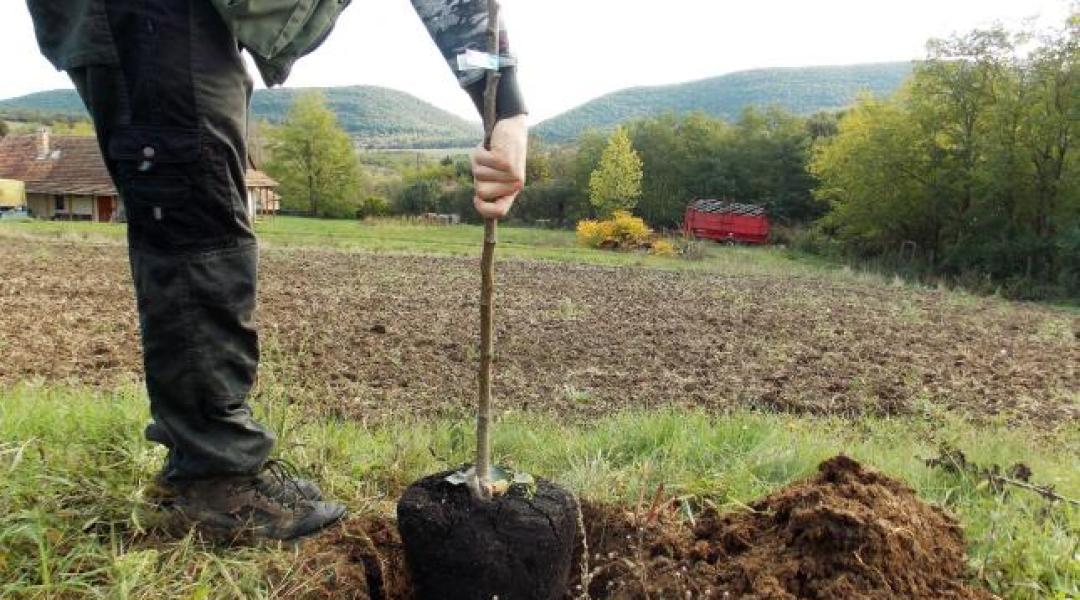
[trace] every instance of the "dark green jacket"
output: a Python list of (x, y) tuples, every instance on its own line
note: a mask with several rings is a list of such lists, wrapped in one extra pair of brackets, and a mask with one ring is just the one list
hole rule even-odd
[[(214, 5), (239, 43), (251, 53), (267, 86), (283, 83), (296, 60), (318, 47), (328, 35), (341, 12), (352, 0), (206, 0)], [(107, 1), (126, 2), (135, 0), (27, 0), (41, 50), (56, 68), (63, 70), (94, 64), (115, 64), (119, 62), (105, 8)], [(460, 71), (457, 66), (457, 56), (467, 49), (485, 50), (486, 0), (410, 0), (459, 82), (480, 106), (483, 71)], [(499, 94), (499, 118), (526, 112), (516, 82), (516, 68), (504, 68)], [(502, 37), (502, 54), (509, 54), (508, 35)]]
[(105, 10), (104, 0), (27, 0), (41, 51), (57, 69), (63, 70), (95, 64), (114, 64), (119, 61)]
[(351, 0), (210, 0), (223, 16), (233, 34), (253, 56), (267, 86), (283, 83), (287, 77), (292, 65), (297, 59), (318, 47), (327, 37), (341, 12), (348, 6)]
[[(351, 0), (209, 0), (222, 15), (229, 28), (244, 47), (252, 54), (267, 85), (283, 83), (296, 60), (316, 47), (325, 39), (340, 13)], [(64, 70), (91, 64), (115, 64), (118, 60), (105, 10), (105, 0), (27, 0), (41, 50), (57, 69)]]

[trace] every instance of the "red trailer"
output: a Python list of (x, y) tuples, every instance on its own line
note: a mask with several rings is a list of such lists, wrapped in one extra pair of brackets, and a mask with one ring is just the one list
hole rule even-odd
[(768, 217), (763, 207), (723, 200), (699, 199), (692, 202), (686, 209), (683, 226), (686, 233), (695, 237), (722, 241), (755, 244), (767, 244), (770, 228)]

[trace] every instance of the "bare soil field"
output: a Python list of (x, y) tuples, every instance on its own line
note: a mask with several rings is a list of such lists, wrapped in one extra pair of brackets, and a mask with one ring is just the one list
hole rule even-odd
[[(824, 273), (737, 275), (718, 270), (677, 271), (508, 260), (498, 263), (496, 397), (500, 409), (546, 411), (574, 420), (622, 409), (682, 405), (717, 411), (746, 407), (814, 414), (907, 414), (946, 409), (977, 419), (999, 416), (1057, 426), (1074, 423), (1080, 414), (1080, 319), (1075, 312), (896, 285), (859, 277)], [(345, 417), (377, 421), (403, 415), (459, 414), (472, 403), (476, 365), (478, 273), (476, 260), (305, 250), (264, 251), (258, 320), (264, 343), (263, 378), (271, 378), (299, 402)], [(0, 272), (0, 385), (34, 380), (106, 387), (139, 377), (140, 363), (136, 321), (125, 248), (121, 246), (9, 239)]]

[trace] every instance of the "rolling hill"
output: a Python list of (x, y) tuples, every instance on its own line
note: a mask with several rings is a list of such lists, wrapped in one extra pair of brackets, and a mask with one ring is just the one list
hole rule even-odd
[[(482, 134), (480, 125), (472, 123), (401, 91), (371, 86), (319, 88), (326, 98), (328, 106), (336, 113), (342, 125), (360, 145), (378, 148), (399, 148), (464, 147), (474, 145)], [(57, 116), (87, 117), (80, 99), (73, 90), (53, 90), (0, 101), (0, 115), (31, 119), (42, 117), (52, 120)], [(279, 88), (271, 90), (256, 90), (252, 100), (252, 113), (254, 118), (276, 123), (284, 118), (293, 100), (303, 89)]]
[(535, 129), (537, 135), (550, 142), (569, 142), (588, 129), (609, 129), (626, 120), (670, 112), (681, 113), (700, 111), (729, 120), (737, 118), (745, 107), (776, 105), (800, 114), (811, 114), (818, 111), (842, 108), (852, 102), (858, 93), (865, 90), (877, 95), (887, 95), (896, 91), (912, 70), (912, 64), (907, 62), (860, 65), (764, 69), (738, 72), (703, 80), (673, 85), (630, 88), (608, 94), (540, 123)]
[[(700, 111), (726, 119), (735, 119), (745, 107), (776, 105), (800, 114), (841, 108), (851, 103), (859, 92), (868, 91), (876, 95), (888, 95), (897, 90), (913, 68), (909, 62), (837, 66), (764, 69), (738, 72), (704, 80), (674, 85), (630, 88), (608, 94), (540, 123), (534, 130), (539, 137), (555, 143), (571, 141), (588, 128), (607, 129), (629, 119), (671, 112), (680, 113)], [(319, 88), (345, 128), (361, 146), (377, 148), (436, 148), (473, 146), (481, 134), (480, 127), (404, 92), (375, 86)], [(81, 103), (73, 90), (53, 90), (0, 101), (0, 115), (31, 117), (35, 115), (86, 117)], [(252, 102), (253, 117), (276, 123), (283, 119), (294, 97), (302, 89), (279, 88), (271, 90), (256, 90)]]

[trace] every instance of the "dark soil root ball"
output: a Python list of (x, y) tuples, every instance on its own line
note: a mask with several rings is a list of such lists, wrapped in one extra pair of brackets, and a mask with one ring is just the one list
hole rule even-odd
[(568, 585), (577, 525), (577, 502), (570, 493), (545, 480), (538, 480), (534, 491), (515, 486), (507, 493), (485, 502), (475, 499), (466, 487), (447, 483), (445, 478), (451, 471), (422, 478), (406, 490), (397, 507), (398, 523), (418, 600), (490, 600), (496, 596), (501, 600), (554, 600), (564, 598)]

